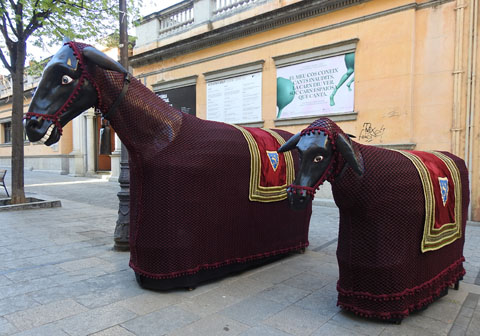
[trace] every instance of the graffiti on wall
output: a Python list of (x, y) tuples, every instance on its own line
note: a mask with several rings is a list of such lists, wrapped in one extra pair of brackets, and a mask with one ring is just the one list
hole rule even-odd
[(376, 138), (381, 138), (385, 132), (385, 128), (382, 124), (382, 126), (378, 128), (371, 125), (373, 124), (369, 122), (365, 122), (367, 123), (364, 123), (361, 131), (359, 136), (359, 140), (367, 142), (371, 142)]

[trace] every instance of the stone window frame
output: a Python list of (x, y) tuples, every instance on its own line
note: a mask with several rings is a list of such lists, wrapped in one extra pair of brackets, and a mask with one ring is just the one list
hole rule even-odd
[(152, 90), (156, 93), (160, 91), (170, 90), (189, 86), (197, 85), (197, 83), (198, 75), (195, 75), (166, 81), (160, 81), (152, 85)]
[[(10, 117), (6, 118), (4, 118), (0, 119), (0, 146), (11, 146), (12, 144), (11, 125), (12, 121)], [(6, 142), (5, 139), (5, 124), (8, 124), (6, 123), (10, 123), (10, 142)]]
[[(265, 62), (264, 59), (256, 61), (247, 63), (231, 67), (219, 69), (203, 73), (205, 80), (206, 84), (210, 82), (226, 79), (242, 76), (255, 73), (262, 73), (262, 83), (263, 81), (263, 70)], [(257, 121), (245, 122), (235, 123), (240, 126), (255, 127), (264, 127), (263, 113), (263, 109), (261, 105), (262, 114), (261, 115), (262, 120)], [(263, 91), (261, 95), (263, 102)]]
[[(184, 77), (167, 81), (163, 80), (159, 81), (152, 85), (152, 90), (157, 96), (160, 92), (193, 86), (195, 86), (195, 102), (197, 102), (197, 96), (196, 98), (197, 93), (196, 89), (199, 75), (191, 75), (193, 76)], [(196, 111), (193, 115), (197, 116)], [(195, 105), (195, 111), (197, 109)]]

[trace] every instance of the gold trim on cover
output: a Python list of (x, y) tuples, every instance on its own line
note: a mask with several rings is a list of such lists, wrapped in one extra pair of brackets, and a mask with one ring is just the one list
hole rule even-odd
[[(272, 202), (281, 201), (287, 198), (287, 187), (293, 182), (295, 175), (293, 157), (290, 151), (282, 154), (284, 155), (286, 166), (286, 184), (280, 186), (266, 187), (260, 185), (261, 177), (261, 165), (260, 152), (257, 144), (252, 134), (241, 126), (235, 125), (231, 125), (233, 126), (242, 132), (248, 144), (251, 160), (249, 196), (249, 201), (268, 202)], [(279, 134), (272, 130), (261, 128), (265, 131), (269, 133), (277, 140), (280, 145), (284, 145), (285, 141)]]
[(395, 150), (410, 159), (418, 171), (423, 187), (425, 199), (425, 215), (424, 230), (421, 248), (422, 253), (429, 251), (437, 250), (453, 242), (462, 236), (462, 219), (461, 196), (462, 198), (460, 173), (454, 161), (447, 156), (441, 153), (432, 151), (427, 152), (433, 154), (443, 161), (451, 174), (453, 180), (455, 200), (454, 211), (455, 222), (451, 223), (446, 223), (439, 228), (435, 228), (435, 201), (432, 181), (428, 169), (418, 156), (408, 152)]

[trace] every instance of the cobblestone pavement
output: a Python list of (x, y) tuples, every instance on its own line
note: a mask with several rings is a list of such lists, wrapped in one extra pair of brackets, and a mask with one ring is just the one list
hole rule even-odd
[[(297, 254), (265, 266), (200, 286), (193, 291), (179, 290), (164, 292), (156, 292), (140, 289), (135, 280), (134, 273), (128, 266), (129, 252), (113, 252), (113, 232), (117, 216), (118, 201), (116, 194), (119, 190), (118, 184), (98, 179), (73, 177), (44, 172), (28, 171), (25, 177), (27, 195), (50, 199), (62, 199), (62, 208), (0, 212), (0, 335), (94, 335), (98, 336), (153, 335), (282, 335), (480, 335), (480, 227), (477, 222), (467, 225), (465, 252), (467, 274), (458, 291), (453, 290), (423, 311), (415, 313), (398, 325), (359, 318), (336, 307), (336, 284), (338, 272), (335, 254), (338, 229), (338, 213), (335, 207), (320, 206), (321, 202), (315, 202), (310, 233), (310, 246), (304, 255)], [(0, 189), (0, 198), (5, 194)]]

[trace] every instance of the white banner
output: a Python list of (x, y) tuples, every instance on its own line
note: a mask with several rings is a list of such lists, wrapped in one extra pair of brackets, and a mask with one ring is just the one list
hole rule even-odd
[(220, 121), (230, 123), (257, 122), (262, 120), (262, 73), (257, 73), (209, 82), (207, 84), (207, 120)]
[(277, 118), (287, 118), (308, 116), (325, 114), (329, 113), (352, 112), (354, 108), (354, 53), (342, 55), (288, 66), (277, 69)]

